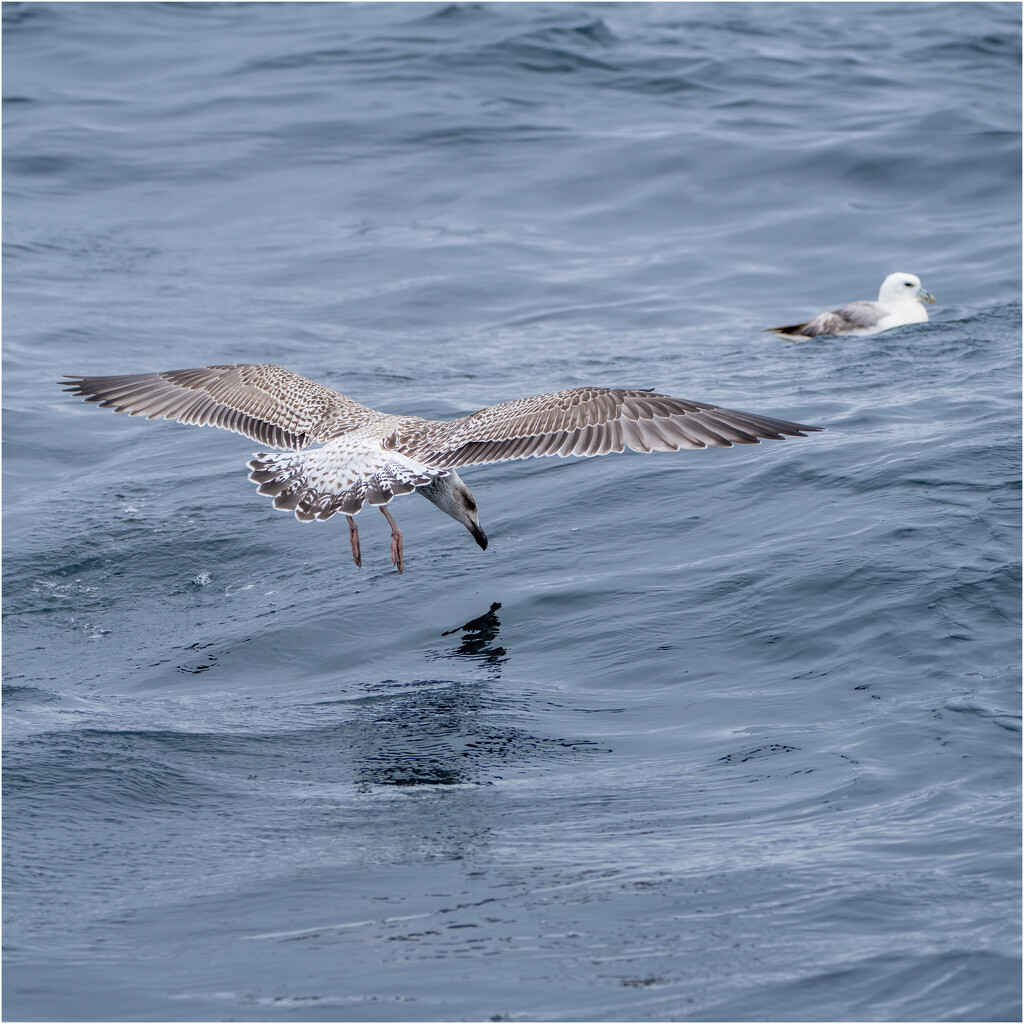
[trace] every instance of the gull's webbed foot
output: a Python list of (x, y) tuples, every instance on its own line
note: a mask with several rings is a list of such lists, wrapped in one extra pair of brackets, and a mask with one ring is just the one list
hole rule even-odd
[(350, 516), (346, 516), (350, 531), (350, 540), (353, 558), (356, 566), (361, 568), (361, 551), (358, 530), (354, 517)]
[(391, 549), (391, 559), (398, 569), (399, 573), (403, 573), (404, 565), (402, 538), (403, 536), (397, 525), (397, 524), (384, 505), (380, 505), (380, 509), (392, 528)]

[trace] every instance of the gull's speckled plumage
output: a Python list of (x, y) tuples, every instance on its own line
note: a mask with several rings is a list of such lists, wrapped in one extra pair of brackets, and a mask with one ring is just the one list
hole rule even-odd
[(549, 455), (595, 456), (630, 449), (641, 452), (722, 447), (802, 435), (818, 428), (637, 389), (582, 387), (500, 403), (448, 422), (379, 412), (278, 365), (233, 364), (142, 374), (67, 378), (65, 390), (117, 412), (232, 430), (283, 452), (256, 454), (249, 463), (250, 477), (278, 508), (292, 510), (301, 521), (325, 520), (339, 512), (349, 517), (353, 556), (360, 565), (358, 535), (352, 518), (366, 503), (381, 508), (392, 527), (392, 558), (401, 571), (403, 561), (400, 531), (384, 507), (395, 497), (417, 490), (468, 529), (483, 548), (487, 542), (476, 513), (476, 501), (455, 470), (459, 467)]

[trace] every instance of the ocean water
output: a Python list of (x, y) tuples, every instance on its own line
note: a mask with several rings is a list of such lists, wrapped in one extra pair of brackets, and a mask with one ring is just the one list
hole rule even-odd
[[(1019, 1020), (1021, 1015), (1020, 656), (1021, 25), (1019, 4), (4, 4), (4, 1016), (9, 1020)], [(518, 396), (585, 384), (638, 386), (824, 426), (824, 434), (725, 450), (523, 462), (466, 470), (492, 544), (482, 553), (463, 528), (414, 495), (391, 505), (405, 536), (405, 575), (389, 563), (387, 523), (370, 509), (361, 515), (364, 567), (353, 566), (343, 518), (309, 526), (273, 509), (245, 477), (255, 443), (228, 433), (111, 415), (59, 391), (61, 374), (125, 373), (240, 361), (281, 363), (377, 408), (446, 418)], [(914, 271), (937, 297), (930, 321), (871, 337), (787, 343), (762, 330), (873, 295), (891, 270)]]

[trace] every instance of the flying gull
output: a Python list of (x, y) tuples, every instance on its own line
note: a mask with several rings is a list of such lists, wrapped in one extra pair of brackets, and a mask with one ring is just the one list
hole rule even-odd
[(818, 428), (637, 389), (582, 387), (504, 402), (447, 422), (379, 412), (283, 367), (267, 364), (231, 364), (133, 375), (67, 377), (64, 390), (119, 413), (227, 429), (284, 452), (256, 454), (248, 464), (260, 493), (274, 497), (274, 507), (293, 511), (300, 521), (325, 520), (339, 512), (347, 516), (354, 562), (361, 566), (359, 537), (354, 517), (366, 503), (379, 507), (392, 529), (391, 558), (400, 573), (404, 569), (402, 534), (386, 506), (395, 497), (415, 490), (468, 529), (481, 548), (488, 546), (473, 496), (455, 469), (466, 466), (550, 455), (594, 456), (631, 449), (640, 452), (721, 447), (801, 436)]
[(768, 329), (783, 338), (798, 339), (823, 335), (869, 335), (907, 324), (928, 321), (928, 314), (922, 302), (935, 303), (935, 298), (923, 288), (919, 278), (912, 274), (897, 272), (887, 276), (881, 286), (877, 302), (864, 300), (852, 302), (833, 311), (821, 314), (803, 323)]

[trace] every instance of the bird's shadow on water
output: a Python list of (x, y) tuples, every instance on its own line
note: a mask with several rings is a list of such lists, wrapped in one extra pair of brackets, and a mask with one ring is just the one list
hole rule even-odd
[(457, 628), (443, 631), (442, 638), (461, 634), (458, 645), (427, 652), (428, 661), (467, 660), (478, 667), (484, 678), (470, 681), (433, 680), (428, 690), (426, 680), (410, 691), (409, 684), (389, 679), (373, 686), (374, 696), (364, 699), (366, 712), (361, 733), (369, 750), (352, 758), (359, 783), (365, 787), (482, 784), (498, 782), (525, 762), (595, 752), (593, 741), (537, 736), (522, 726), (535, 718), (529, 701), (491, 692), (491, 684), (499, 679), (510, 653), (496, 642), (500, 632), (499, 603), (493, 602), (488, 611)]

